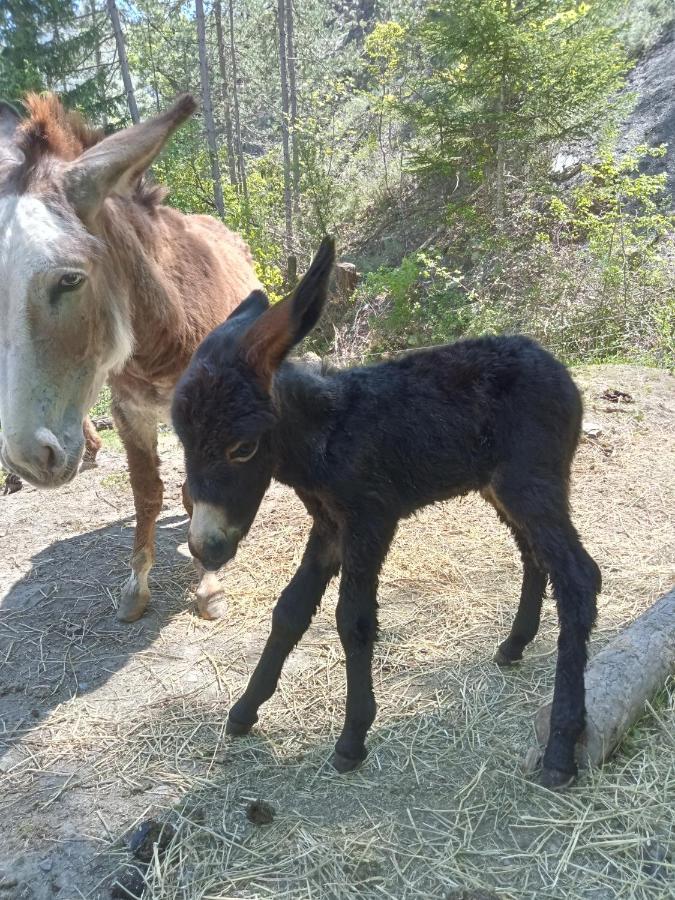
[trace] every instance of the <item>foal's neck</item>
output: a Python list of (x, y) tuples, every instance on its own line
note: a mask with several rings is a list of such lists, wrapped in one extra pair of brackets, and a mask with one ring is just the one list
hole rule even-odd
[(275, 377), (273, 387), (273, 397), (279, 418), (273, 437), (275, 453), (277, 460), (275, 478), (293, 487), (303, 487), (316, 486), (315, 482), (321, 470), (323, 450), (330, 431), (332, 418), (337, 406), (338, 394), (334, 380), (301, 363), (286, 361), (279, 369)]

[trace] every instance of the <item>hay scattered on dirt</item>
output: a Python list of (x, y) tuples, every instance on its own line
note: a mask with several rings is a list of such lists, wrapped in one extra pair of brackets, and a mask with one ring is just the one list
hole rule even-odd
[[(521, 775), (519, 765), (533, 739), (532, 716), (552, 688), (557, 628), (553, 603), (547, 602), (540, 633), (521, 666), (504, 672), (493, 665), (491, 655), (509, 627), (518, 598), (520, 569), (516, 550), (490, 508), (476, 497), (429, 509), (402, 525), (381, 578), (381, 630), (374, 675), (379, 710), (362, 770), (339, 777), (327, 763), (343, 718), (344, 664), (334, 624), (335, 584), (250, 736), (233, 740), (223, 733), (227, 709), (242, 689), (264, 643), (274, 600), (299, 562), (308, 528), (305, 512), (291, 493), (277, 486), (268, 494), (251, 536), (223, 580), (231, 602), (228, 620), (208, 624), (195, 617), (185, 592), (194, 586), (190, 568), (174, 551), (185, 538), (178, 497), (180, 455), (168, 438), (163, 456), (170, 486), (161, 528), (153, 610), (140, 626), (119, 626), (111, 617), (129, 546), (130, 491), (123, 481), (105, 490), (100, 481), (120, 468), (119, 458), (53, 500), (53, 510), (30, 488), (8, 499), (1, 529), (11, 529), (17, 549), (0, 566), (3, 587), (0, 702), (14, 704), (1, 737), (0, 865), (28, 884), (35, 877), (35, 898), (50, 879), (37, 866), (48, 853), (60, 886), (44, 897), (106, 897), (111, 872), (128, 859), (122, 836), (148, 816), (172, 822), (177, 833), (164, 854), (150, 862), (146, 897), (156, 900), (224, 900), (228, 898), (478, 898), (490, 892), (500, 898), (645, 898), (672, 897), (675, 880), (675, 687), (667, 686), (608, 767), (588, 774), (566, 794), (552, 794)], [(605, 581), (593, 646), (601, 645), (673, 584), (675, 557), (675, 381), (663, 372), (622, 367), (600, 367), (576, 373), (587, 392), (587, 416), (602, 432), (581, 445), (574, 474), (574, 518), (586, 545), (601, 565)], [(274, 820), (262, 828), (250, 822), (246, 811), (261, 797), (275, 808)], [(600, 396), (608, 389), (627, 390), (636, 402), (619, 408)], [(36, 510), (47, 523), (41, 532)]]

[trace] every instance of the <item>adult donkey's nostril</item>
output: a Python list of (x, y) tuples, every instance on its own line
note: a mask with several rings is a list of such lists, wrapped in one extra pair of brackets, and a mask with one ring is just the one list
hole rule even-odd
[(35, 436), (37, 445), (36, 456), (36, 461), (44, 472), (52, 476), (64, 469), (66, 464), (66, 453), (55, 435), (49, 429), (42, 428), (37, 431)]

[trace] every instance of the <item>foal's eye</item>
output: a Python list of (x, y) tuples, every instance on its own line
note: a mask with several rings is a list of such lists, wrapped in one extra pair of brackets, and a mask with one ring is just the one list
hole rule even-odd
[(227, 455), (230, 462), (242, 463), (251, 459), (257, 451), (259, 443), (257, 439), (254, 441), (244, 441), (234, 445), (227, 450)]
[(77, 272), (69, 272), (60, 277), (58, 284), (58, 289), (61, 291), (73, 290), (77, 288), (84, 282), (85, 278), (84, 274)]

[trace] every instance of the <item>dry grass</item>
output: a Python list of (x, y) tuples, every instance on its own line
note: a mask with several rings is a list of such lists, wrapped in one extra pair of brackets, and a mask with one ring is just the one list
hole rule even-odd
[[(127, 529), (106, 530), (90, 547), (108, 566), (88, 574), (88, 556), (79, 543), (69, 571), (77, 604), (56, 606), (42, 581), (41, 618), (17, 607), (5, 622), (16, 632), (0, 653), (19, 672), (19, 643), (29, 637), (36, 649), (26, 666), (30, 684), (49, 683), (50, 697), (91, 671), (91, 684), (20, 726), (7, 754), (1, 819), (31, 831), (21, 844), (13, 831), (11, 847), (48, 846), (65, 818), (87, 842), (89, 871), (58, 897), (103, 897), (111, 867), (127, 858), (121, 837), (134, 822), (150, 814), (171, 820), (178, 832), (165, 857), (153, 861), (146, 896), (154, 900), (224, 900), (228, 898), (445, 898), (456, 888), (492, 890), (501, 898), (654, 898), (675, 896), (675, 689), (669, 685), (611, 763), (561, 796), (547, 791), (520, 774), (520, 763), (533, 738), (532, 716), (552, 688), (557, 623), (552, 603), (546, 605), (541, 632), (520, 667), (504, 672), (490, 662), (495, 646), (508, 631), (519, 589), (519, 560), (509, 537), (488, 506), (475, 497), (425, 510), (401, 526), (381, 579), (381, 629), (374, 674), (379, 713), (369, 741), (370, 758), (359, 772), (339, 777), (327, 763), (343, 717), (344, 668), (334, 623), (335, 585), (331, 586), (319, 617), (286, 668), (278, 693), (262, 710), (260, 723), (250, 737), (232, 740), (223, 736), (226, 709), (241, 691), (262, 647), (275, 597), (298, 563), (308, 526), (303, 509), (291, 493), (276, 486), (266, 498), (252, 535), (223, 579), (231, 600), (228, 620), (205, 624), (187, 610), (184, 597), (192, 575), (169, 551), (161, 553), (155, 580), (158, 612), (130, 647), (129, 631), (110, 622), (114, 577), (121, 581)], [(577, 372), (587, 391), (587, 417), (603, 426), (600, 438), (583, 443), (575, 467), (574, 517), (585, 542), (603, 569), (604, 585), (594, 645), (599, 646), (649, 605), (674, 580), (675, 410), (673, 379), (664, 373), (616, 366)], [(274, 823), (260, 828), (246, 819), (247, 804), (260, 797), (275, 808)], [(637, 399), (620, 412), (597, 397), (607, 387), (622, 387)], [(98, 510), (113, 520), (129, 512), (129, 499), (119, 489)], [(166, 466), (176, 464), (176, 450), (166, 444)], [(172, 489), (168, 512), (178, 512), (177, 489)], [(96, 491), (106, 472), (91, 474)], [(39, 647), (53, 648), (40, 665)], [(72, 521), (71, 534), (82, 531), (82, 522)], [(48, 628), (64, 636), (57, 645)]]

